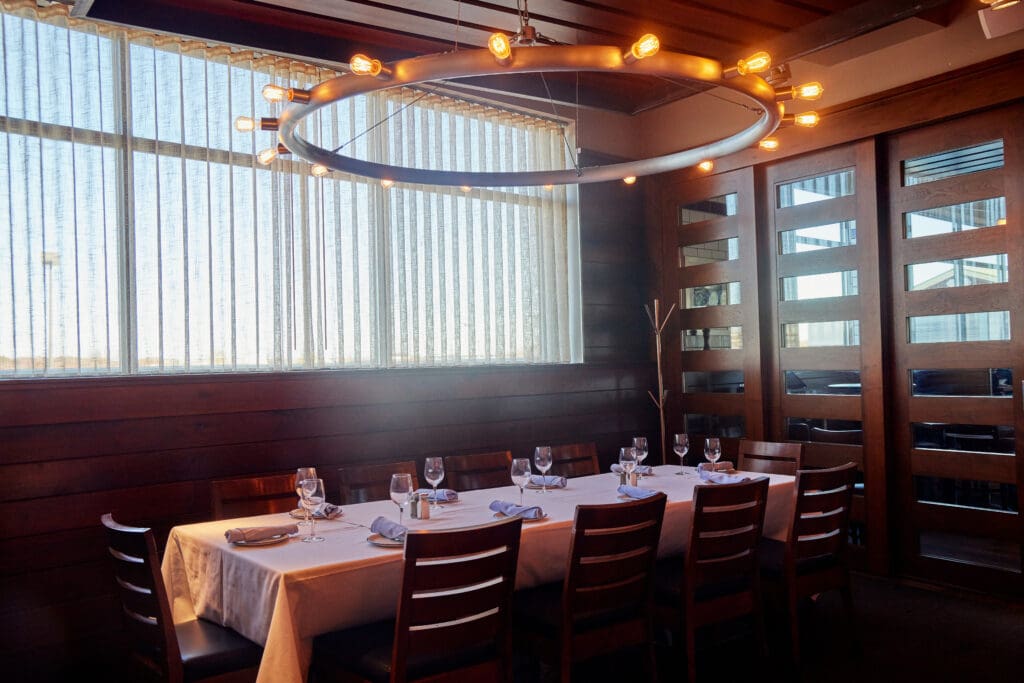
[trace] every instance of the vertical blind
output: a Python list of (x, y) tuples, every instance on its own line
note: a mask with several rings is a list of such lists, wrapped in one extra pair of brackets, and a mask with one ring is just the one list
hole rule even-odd
[[(578, 209), (573, 188), (447, 188), (400, 184), (387, 189), (375, 181), (338, 173), (314, 178), (308, 163), (281, 156), (268, 167), (255, 162), (256, 152), (277, 142), (268, 133), (242, 134), (232, 129), (235, 116), (269, 112), (258, 92), (268, 81), (302, 89), (339, 74), (295, 61), (70, 19), (64, 6), (0, 0), (0, 162), (0, 292), (0, 376), (14, 377), (341, 367), (377, 367), (581, 361)], [(567, 168), (572, 129), (564, 124), (407, 87), (337, 103), (307, 120), (301, 136), (354, 157), (426, 168), (502, 171)]]

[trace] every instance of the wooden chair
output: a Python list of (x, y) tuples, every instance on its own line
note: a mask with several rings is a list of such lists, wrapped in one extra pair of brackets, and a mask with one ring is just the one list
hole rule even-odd
[(449, 487), (458, 491), (491, 488), (511, 485), (510, 471), (512, 458), (511, 451), (507, 451), (448, 456), (444, 456), (444, 465)]
[(291, 511), (299, 506), (294, 472), (268, 475), (236, 477), (211, 481), (211, 493), (213, 516), (216, 520)]
[(524, 639), (524, 646), (559, 669), (563, 683), (570, 681), (572, 665), (621, 648), (641, 646), (646, 648), (647, 681), (656, 678), (653, 635), (653, 589), (654, 569), (667, 497), (660, 493), (646, 499), (617, 504), (577, 506), (564, 582), (516, 593), (517, 634)]
[(856, 464), (851, 462), (835, 468), (797, 471), (794, 489), (794, 514), (787, 541), (761, 539), (761, 569), (766, 579), (781, 585), (786, 597), (786, 605), (789, 617), (793, 662), (800, 662), (798, 607), (802, 599), (833, 589), (840, 590), (852, 632), (853, 613), (849, 574), (846, 558), (848, 531)]
[(768, 478), (762, 477), (755, 480), (733, 484), (699, 485), (695, 488), (693, 522), (685, 555), (658, 562), (657, 603), (661, 609), (660, 614), (671, 630), (684, 634), (689, 682), (696, 681), (696, 631), (702, 626), (736, 619), (748, 615), (753, 616), (755, 633), (762, 655), (766, 652), (758, 557), (758, 546), (762, 531), (768, 490)]
[(107, 531), (109, 553), (114, 562), (114, 574), (121, 603), (127, 636), (132, 649), (133, 662), (150, 674), (170, 683), (181, 683), (211, 679), (218, 676), (217, 681), (255, 681), (262, 653), (262, 648), (232, 630), (203, 619), (174, 624), (161, 572), (154, 535), (151, 529), (125, 526), (117, 523), (109, 512), (100, 518)]
[(803, 445), (799, 443), (783, 442), (768, 442), (743, 439), (738, 443), (738, 456), (737, 469), (742, 471), (764, 473), (782, 474), (794, 476), (801, 464)]
[(415, 461), (403, 461), (394, 463), (355, 465), (340, 468), (337, 470), (340, 483), (340, 505), (346, 505), (371, 501), (389, 499), (391, 475), (397, 473), (410, 473), (414, 490), (419, 488), (416, 465)]
[(370, 681), (400, 683), (411, 680), (450, 681), (512, 681), (511, 606), (516, 574), (522, 519), (515, 517), (481, 526), (441, 531), (409, 531), (406, 538), (402, 584), (395, 620), (339, 631), (314, 639), (313, 680), (349, 680), (352, 675)]
[(551, 446), (552, 458), (552, 466), (550, 474), (563, 476), (569, 478), (596, 474), (600, 473), (596, 449), (594, 442), (582, 443)]

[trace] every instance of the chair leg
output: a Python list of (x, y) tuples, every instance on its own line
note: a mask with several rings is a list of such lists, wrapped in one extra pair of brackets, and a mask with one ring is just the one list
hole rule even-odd
[(799, 667), (800, 657), (800, 637), (799, 614), (799, 601), (795, 591), (788, 591), (787, 595), (789, 618), (792, 657), (794, 666)]
[(696, 665), (695, 660), (696, 654), (695, 629), (688, 619), (685, 629), (687, 665), (688, 679), (689, 683), (696, 683)]
[(846, 615), (852, 654), (859, 657), (862, 653), (862, 646), (856, 624), (853, 605), (852, 595), (849, 583), (848, 581), (840, 590)]

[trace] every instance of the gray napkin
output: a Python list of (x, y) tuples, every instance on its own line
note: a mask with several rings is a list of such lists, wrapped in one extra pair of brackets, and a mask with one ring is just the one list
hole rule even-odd
[(298, 526), (293, 524), (292, 525), (251, 527), (244, 527), (228, 529), (225, 533), (226, 540), (231, 543), (236, 543), (240, 541), (249, 542), (264, 540), (284, 534), (294, 534), (298, 533)]
[(493, 511), (498, 512), (510, 517), (517, 515), (525, 519), (540, 519), (544, 517), (542, 509), (538, 506), (520, 506), (508, 501), (495, 500), (488, 507)]
[(562, 476), (548, 475), (531, 475), (530, 480), (530, 485), (539, 487), (545, 485), (550, 488), (564, 488), (567, 484), (566, 478)]
[(622, 484), (619, 486), (617, 490), (620, 494), (636, 499), (644, 499), (655, 495), (659, 492), (649, 489)]
[(408, 530), (405, 526), (399, 524), (382, 516), (378, 516), (371, 524), (370, 529), (372, 533), (377, 533), (386, 538), (397, 541), (403, 541)]

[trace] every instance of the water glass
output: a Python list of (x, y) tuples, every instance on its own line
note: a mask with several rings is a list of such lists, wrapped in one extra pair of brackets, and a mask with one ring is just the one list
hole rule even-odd
[(301, 490), (303, 508), (306, 510), (310, 525), (308, 535), (301, 540), (304, 542), (322, 542), (326, 538), (315, 535), (315, 517), (310, 517), (310, 514), (321, 506), (325, 501), (325, 496), (324, 487), (322, 479), (316, 478), (312, 479), (306, 479), (302, 481), (300, 486)]
[(429, 457), (425, 459), (424, 472), (424, 478), (433, 488), (433, 501), (431, 505), (431, 510), (437, 512), (440, 508), (437, 497), (437, 486), (443, 479), (445, 475), (444, 466), (442, 457)]
[(524, 488), (529, 483), (532, 472), (529, 458), (517, 458), (512, 461), (511, 470), (511, 478), (514, 484), (520, 488), (520, 506), (524, 506)]
[(689, 446), (688, 435), (684, 433), (674, 434), (673, 450), (679, 458), (680, 462), (680, 470), (677, 474), (685, 475), (685, 457), (688, 451)]
[(713, 437), (706, 438), (705, 447), (705, 457), (711, 464), (711, 470), (714, 471), (715, 465), (719, 458), (721, 453), (720, 441), (719, 438)]
[(542, 481), (542, 493), (546, 493), (546, 476), (552, 465), (552, 457), (551, 448), (547, 446), (539, 446), (535, 448), (534, 463), (544, 478)]
[[(634, 437), (633, 442), (633, 448), (636, 450), (637, 462), (638, 467), (641, 465), (648, 454), (648, 445), (646, 437)], [(637, 478), (642, 480), (642, 473), (640, 473)]]
[(390, 498), (395, 504), (399, 506), (400, 512), (399, 524), (403, 522), (404, 510), (413, 491), (411, 475), (407, 473), (396, 473), (391, 475), (390, 490)]
[(625, 474), (626, 474), (627, 482), (631, 479), (631, 475), (635, 470), (637, 463), (637, 455), (635, 447), (621, 447), (619, 455), (619, 464)]
[(302, 526), (308, 526), (310, 523), (310, 513), (302, 503), (302, 498), (301, 483), (306, 480), (317, 478), (316, 467), (299, 467), (296, 473), (296, 492), (298, 496), (299, 508), (303, 510), (304, 516), (304, 520), (298, 523)]

